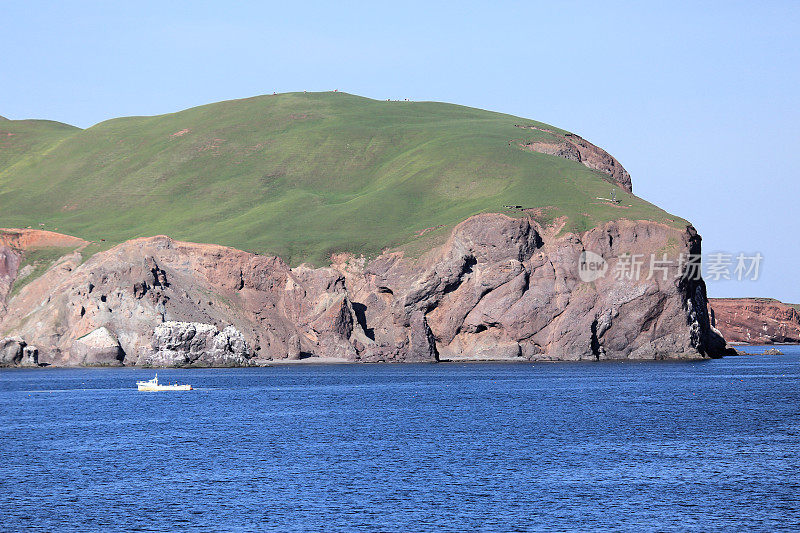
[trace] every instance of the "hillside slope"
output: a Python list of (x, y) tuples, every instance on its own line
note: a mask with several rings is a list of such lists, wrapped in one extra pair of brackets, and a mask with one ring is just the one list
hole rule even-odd
[(31, 158), (35, 158), (44, 154), (56, 144), (81, 130), (76, 127), (58, 122), (45, 120), (10, 120), (0, 115), (0, 176), (15, 165), (27, 162)]
[[(687, 223), (621, 189), (630, 184), (614, 182), (610, 175), (580, 164), (580, 155), (537, 153), (531, 147), (560, 145), (566, 132), (545, 124), (497, 113), (443, 103), (378, 101), (342, 93), (291, 93), (216, 103), (167, 115), (113, 119), (84, 130), (42, 122), (51, 129), (36, 142), (7, 151), (0, 145), (0, 227), (41, 227), (112, 245), (131, 238), (164, 234), (178, 239), (219, 244), (279, 256), (293, 265), (303, 262), (328, 265), (332, 253), (345, 252), (375, 256), (384, 250), (402, 246), (414, 255), (442, 243), (458, 223), (477, 213), (504, 211), (503, 205), (520, 205), (542, 223), (567, 215), (566, 231), (583, 231), (616, 219), (649, 220), (682, 227)], [(2, 121), (0, 131), (21, 127), (20, 121)], [(617, 205), (596, 198), (609, 198), (614, 187), (621, 202)]]

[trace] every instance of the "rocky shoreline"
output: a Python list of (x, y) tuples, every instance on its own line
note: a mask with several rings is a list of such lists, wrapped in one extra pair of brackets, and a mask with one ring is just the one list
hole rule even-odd
[(12, 288), (31, 243), (58, 235), (34, 230), (5, 230), (0, 252), (0, 365), (13, 366), (36, 363), (57, 366), (249, 366), (291, 361), (381, 362), (606, 360), (613, 359), (699, 359), (731, 353), (710, 322), (704, 282), (687, 277), (615, 279), (611, 274), (586, 284), (578, 277), (578, 256), (588, 249), (607, 259), (610, 272), (621, 255), (666, 252), (671, 256), (699, 252), (700, 238), (691, 226), (682, 230), (650, 221), (614, 221), (580, 234), (561, 232), (563, 223), (542, 227), (532, 218), (514, 218), (499, 214), (482, 214), (467, 219), (453, 230), (447, 243), (415, 259), (390, 250), (371, 260), (347, 255), (334, 256), (329, 267), (302, 265), (292, 268), (278, 257), (258, 255), (222, 246), (181, 242), (162, 236), (132, 240), (83, 260), (80, 244), (11, 296)]

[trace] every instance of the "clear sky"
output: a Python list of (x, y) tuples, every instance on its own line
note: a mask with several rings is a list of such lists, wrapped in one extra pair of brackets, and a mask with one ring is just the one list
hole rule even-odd
[(631, 172), (636, 194), (693, 222), (703, 236), (705, 252), (763, 253), (762, 273), (759, 282), (709, 282), (710, 296), (767, 296), (800, 303), (798, 220), (800, 183), (800, 1), (720, 2), (389, 2), (296, 2), (161, 2), (1, 2), (0, 7), (0, 114), (9, 118), (49, 118), (84, 127), (116, 116), (160, 114), (225, 99), (296, 90), (340, 90), (370, 97), (446, 101), (514, 114), (547, 122), (578, 133), (612, 153)]

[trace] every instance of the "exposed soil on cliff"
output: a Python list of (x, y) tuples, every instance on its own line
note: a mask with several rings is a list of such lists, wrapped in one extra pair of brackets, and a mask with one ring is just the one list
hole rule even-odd
[(32, 229), (16, 229), (0, 228), (0, 244), (21, 251), (37, 248), (76, 248), (88, 244), (88, 241), (75, 237), (51, 231)]

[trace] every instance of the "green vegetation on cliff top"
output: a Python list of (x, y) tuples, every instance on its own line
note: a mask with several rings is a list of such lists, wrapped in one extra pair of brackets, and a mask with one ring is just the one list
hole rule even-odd
[(613, 186), (605, 175), (563, 158), (525, 151), (509, 140), (544, 140), (552, 137), (546, 132), (514, 127), (521, 123), (561, 131), (548, 125), (508, 115), (444, 103), (379, 101), (342, 93), (290, 93), (215, 103), (167, 115), (113, 119), (83, 130), (55, 122), (0, 120), (0, 227), (40, 227), (100, 242), (115, 243), (135, 237), (162, 234), (184, 240), (215, 243), (282, 256), (293, 265), (303, 261), (324, 264), (332, 252), (346, 251), (371, 255), (399, 246), (418, 253), (460, 221), (480, 212), (503, 212), (505, 203), (540, 209), (544, 219), (568, 216), (567, 230), (581, 231), (616, 218), (685, 223), (649, 203), (617, 188), (620, 207), (595, 200), (609, 195)]
[(719, 298), (714, 298), (711, 300), (722, 301), (743, 301), (741, 300), (763, 303), (772, 303), (785, 305), (793, 308), (800, 312), (800, 304), (790, 303), (779, 300), (773, 298), (765, 297), (723, 297)]

